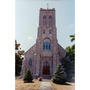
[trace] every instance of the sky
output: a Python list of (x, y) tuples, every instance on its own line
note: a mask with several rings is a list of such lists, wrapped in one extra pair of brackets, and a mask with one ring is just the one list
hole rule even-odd
[(73, 0), (32, 0), (34, 1), (30, 0), (16, 0), (15, 3), (15, 39), (18, 41), (16, 42), (21, 44), (21, 49), (26, 51), (36, 43), (37, 34), (38, 30), (39, 22), (39, 12), (40, 8), (46, 9), (47, 8), (47, 4), (49, 4), (48, 8), (50, 9), (55, 8), (56, 12), (56, 21), (57, 35), (58, 43), (64, 48), (68, 47), (66, 46), (71, 46), (76, 42), (71, 42), (70, 39), (72, 39), (68, 36), (74, 34), (75, 34), (75, 1)]

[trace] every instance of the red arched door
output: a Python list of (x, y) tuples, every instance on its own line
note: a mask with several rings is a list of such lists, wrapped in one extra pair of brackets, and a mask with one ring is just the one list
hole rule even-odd
[(44, 62), (43, 67), (43, 75), (49, 75), (50, 73), (50, 67), (48, 62)]

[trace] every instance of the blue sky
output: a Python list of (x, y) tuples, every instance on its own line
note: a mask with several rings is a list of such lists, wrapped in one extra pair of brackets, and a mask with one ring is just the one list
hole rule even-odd
[(75, 4), (74, 0), (55, 0), (57, 1), (53, 0), (36, 0), (38, 1), (34, 0), (33, 1), (31, 0), (16, 0), (15, 5), (15, 38), (19, 44), (20, 42), (21, 44), (21, 48), (26, 51), (33, 45), (36, 43), (37, 34), (39, 22), (39, 12), (40, 8), (45, 8), (43, 9), (47, 8), (47, 4), (48, 2), (49, 6), (50, 9), (55, 8), (56, 12), (56, 21), (57, 35), (58, 43), (64, 48), (68, 47), (66, 46), (70, 46), (75, 43), (73, 42), (71, 42), (70, 39), (69, 35), (74, 34), (75, 34)]

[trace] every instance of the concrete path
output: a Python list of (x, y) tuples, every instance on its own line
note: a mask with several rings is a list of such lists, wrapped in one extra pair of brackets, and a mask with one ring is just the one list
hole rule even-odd
[(46, 81), (42, 82), (39, 90), (53, 90), (52, 85), (51, 86), (50, 82), (44, 82)]

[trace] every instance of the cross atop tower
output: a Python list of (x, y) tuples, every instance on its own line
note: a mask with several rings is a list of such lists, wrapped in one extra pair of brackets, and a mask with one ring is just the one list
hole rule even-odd
[(50, 4), (47, 4), (47, 10), (49, 5)]

